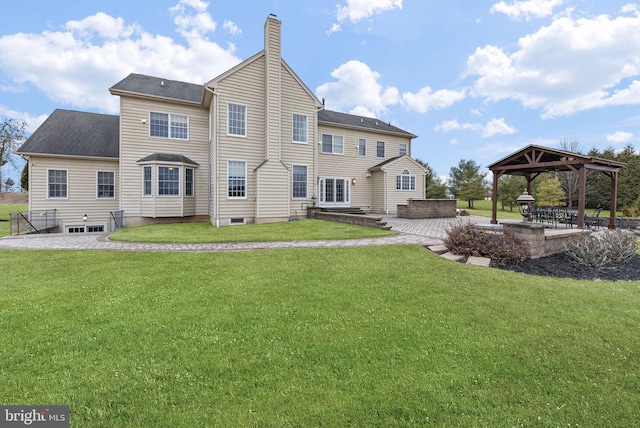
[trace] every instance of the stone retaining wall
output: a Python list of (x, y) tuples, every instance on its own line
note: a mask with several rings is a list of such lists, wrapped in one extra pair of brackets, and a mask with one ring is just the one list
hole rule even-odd
[(535, 259), (552, 255), (565, 251), (570, 243), (577, 237), (584, 234), (590, 234), (590, 230), (578, 229), (554, 230), (546, 229), (543, 225), (535, 223), (503, 223), (504, 230), (510, 230), (514, 233), (515, 237), (523, 241), (526, 249), (526, 257), (529, 259)]
[(457, 201), (454, 199), (408, 199), (406, 204), (397, 204), (397, 218), (417, 219), (438, 218), (452, 218), (456, 217), (456, 205)]
[(376, 216), (341, 213), (327, 212), (321, 211), (320, 208), (310, 208), (307, 209), (307, 218), (324, 220), (333, 221), (357, 225), (378, 228), (389, 229), (383, 219), (383, 217)]

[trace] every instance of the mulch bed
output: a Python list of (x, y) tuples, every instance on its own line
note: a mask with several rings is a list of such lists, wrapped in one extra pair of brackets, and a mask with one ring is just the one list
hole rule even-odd
[(561, 278), (570, 278), (584, 280), (625, 281), (640, 281), (640, 256), (636, 256), (628, 262), (624, 263), (606, 265), (599, 269), (586, 266), (577, 263), (566, 253), (559, 253), (554, 255), (532, 260), (529, 259), (517, 265), (510, 265), (497, 263), (492, 261), (491, 266), (497, 268), (534, 275)]

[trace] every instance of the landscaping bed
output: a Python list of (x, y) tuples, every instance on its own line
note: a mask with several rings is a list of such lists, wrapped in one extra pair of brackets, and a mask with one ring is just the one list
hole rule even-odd
[(511, 271), (524, 273), (532, 275), (553, 277), (558, 278), (570, 278), (584, 280), (625, 281), (640, 281), (640, 256), (635, 256), (629, 261), (624, 263), (610, 264), (597, 268), (582, 265), (574, 261), (568, 253), (560, 253), (553, 255), (536, 259), (529, 259), (525, 260), (519, 264), (511, 264), (492, 262), (490, 266)]

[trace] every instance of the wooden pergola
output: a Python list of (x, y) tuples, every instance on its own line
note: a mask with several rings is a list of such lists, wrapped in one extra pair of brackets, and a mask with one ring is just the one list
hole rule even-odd
[(492, 224), (497, 224), (498, 180), (502, 175), (512, 175), (525, 177), (527, 181), (527, 191), (531, 195), (531, 181), (544, 172), (555, 172), (564, 171), (573, 172), (578, 175), (579, 183), (578, 209), (577, 224), (578, 228), (584, 228), (586, 193), (586, 184), (587, 172), (594, 170), (603, 173), (611, 179), (611, 191), (610, 195), (611, 207), (608, 229), (616, 229), (616, 215), (618, 171), (627, 164), (623, 163), (535, 145), (530, 145), (488, 166), (493, 175), (492, 202)]

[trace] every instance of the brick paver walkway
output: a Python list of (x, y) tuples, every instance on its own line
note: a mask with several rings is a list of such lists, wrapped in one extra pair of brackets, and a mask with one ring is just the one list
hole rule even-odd
[(401, 219), (394, 217), (386, 217), (385, 220), (392, 226), (392, 230), (400, 232), (396, 235), (387, 237), (356, 239), (296, 241), (260, 242), (173, 244), (117, 242), (108, 240), (108, 234), (53, 234), (10, 236), (0, 238), (0, 248), (9, 249), (87, 250), (147, 251), (204, 252), (223, 252), (268, 249), (350, 247), (384, 245), (417, 244), (424, 246), (436, 245), (441, 244), (446, 235), (446, 231), (454, 225), (467, 222), (480, 223), (487, 223), (489, 218), (471, 216), (442, 219), (431, 219), (417, 220)]

